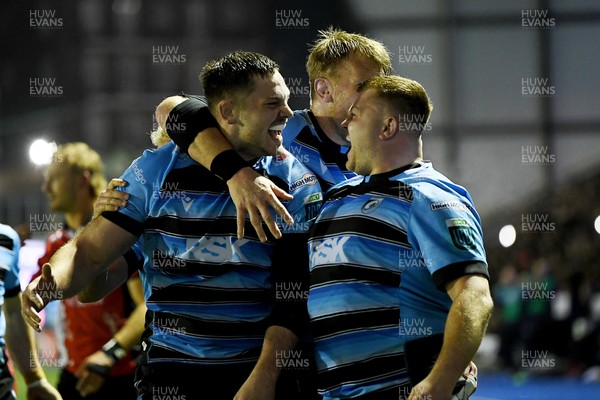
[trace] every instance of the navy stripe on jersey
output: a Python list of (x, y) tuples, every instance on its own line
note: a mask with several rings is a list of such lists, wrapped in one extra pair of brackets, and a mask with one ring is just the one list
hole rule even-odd
[[(204, 278), (208, 278), (220, 276), (228, 273), (235, 269), (250, 268), (259, 268), (256, 264), (240, 263), (236, 263), (230, 262), (218, 264), (192, 260), (183, 259), (178, 257), (170, 256), (165, 253), (156, 250), (152, 255), (152, 266), (155, 271), (159, 271), (164, 274), (171, 275), (195, 275)], [(178, 293), (173, 293), (177, 298)]]
[(396, 286), (400, 284), (401, 276), (399, 272), (380, 268), (370, 268), (360, 265), (354, 265), (347, 263), (342, 264), (333, 264), (324, 266), (322, 265), (312, 270), (310, 277), (310, 285), (312, 289), (323, 285), (341, 282), (355, 281), (375, 283)]
[[(198, 360), (196, 357), (190, 356), (186, 356), (185, 353), (174, 351), (166, 347), (153, 343), (148, 351), (149, 364), (156, 362), (166, 362), (185, 363), (196, 364)], [(255, 362), (258, 358), (260, 354), (260, 348), (256, 349), (252, 349), (235, 356), (226, 359), (220, 358), (215, 358), (203, 357), (202, 362), (203, 364), (208, 365), (212, 364), (219, 365), (235, 364)]]
[(343, 334), (363, 329), (372, 329), (370, 328), (380, 329), (383, 327), (398, 327), (399, 309), (393, 307), (384, 309), (375, 308), (336, 313), (336, 314), (323, 317), (313, 318), (311, 321), (311, 329), (316, 340), (322, 339), (339, 334)]
[(201, 287), (179, 284), (175, 284), (162, 288), (154, 287), (152, 294), (147, 301), (160, 303), (168, 301), (172, 303), (183, 302), (181, 299), (185, 299), (185, 304), (240, 304), (247, 303), (252, 304), (264, 302), (270, 299), (268, 295), (262, 288), (247, 288), (243, 290), (232, 288), (211, 287), (205, 286)]
[[(407, 239), (407, 235), (405, 231), (384, 221), (372, 218), (366, 215), (350, 215), (352, 216), (337, 217), (333, 219), (318, 219), (311, 229), (310, 235), (313, 240), (336, 235), (347, 234), (375, 238), (379, 240), (409, 246)], [(364, 232), (370, 232), (370, 235)]]
[(262, 339), (267, 327), (264, 320), (254, 322), (250, 321), (239, 322), (233, 321), (222, 321), (208, 320), (186, 316), (174, 315), (169, 313), (153, 312), (153, 317), (150, 324), (156, 335), (175, 335), (179, 332), (185, 332), (186, 335), (202, 338), (213, 338), (225, 339), (244, 338), (242, 339), (253, 338)]
[(0, 246), (12, 251), (14, 247), (14, 243), (12, 239), (6, 235), (2, 234), (0, 234)]
[(363, 181), (364, 178), (355, 178), (355, 182), (360, 183), (359, 185), (349, 185), (331, 189), (326, 195), (325, 200), (331, 200), (345, 197), (351, 195), (360, 195), (368, 193), (374, 195), (379, 195), (383, 197), (388, 196), (409, 202), (412, 202), (414, 196), (412, 188), (403, 182), (399, 181), (391, 181), (387, 180), (383, 183), (378, 180), (366, 182)]
[[(367, 386), (371, 384), (375, 384), (380, 381), (394, 381), (401, 380), (408, 381), (408, 376), (406, 372), (406, 364), (403, 352), (399, 353), (375, 356), (361, 361), (339, 366), (325, 371), (319, 371), (318, 380), (319, 393), (329, 392), (337, 390), (343, 386), (355, 386), (353, 385)], [(365, 371), (370, 372), (365, 375)]]

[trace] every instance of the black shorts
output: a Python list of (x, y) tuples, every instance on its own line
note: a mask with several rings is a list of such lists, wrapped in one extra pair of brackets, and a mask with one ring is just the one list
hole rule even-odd
[(0, 363), (0, 400), (16, 400), (16, 395), (14, 391), (14, 379), (9, 370), (7, 363), (7, 357), (4, 349), (2, 349)]
[[(176, 363), (172, 362), (149, 363), (143, 356), (136, 372), (135, 385), (139, 400), (152, 400), (162, 398), (173, 398), (207, 400), (231, 400), (248, 377), (254, 367), (254, 363), (212, 366), (201, 366), (193, 364)], [(289, 371), (283, 370), (277, 382), (276, 393), (276, 400), (306, 400), (321, 399), (317, 395), (314, 383), (314, 374), (310, 371)]]
[(134, 379), (133, 375), (117, 376), (108, 376), (99, 390), (95, 393), (86, 397), (82, 397), (76, 389), (78, 378), (64, 368), (60, 376), (57, 388), (64, 400), (114, 400), (121, 399), (125, 400), (132, 399), (136, 399), (136, 395), (134, 387)]

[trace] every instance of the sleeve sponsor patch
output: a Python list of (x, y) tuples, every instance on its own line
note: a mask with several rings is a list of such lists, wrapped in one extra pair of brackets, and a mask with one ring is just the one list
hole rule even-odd
[(476, 249), (476, 243), (475, 239), (476, 235), (474, 230), (471, 228), (466, 220), (461, 218), (454, 218), (452, 219), (447, 219), (446, 222), (450, 236), (455, 247), (460, 250), (472, 250)]
[(323, 197), (321, 192), (317, 192), (304, 198), (305, 207), (306, 220), (309, 221), (313, 219), (317, 216), (322, 205)]
[(432, 211), (436, 211), (448, 209), (466, 210), (468, 209), (466, 205), (456, 200), (448, 200), (450, 201), (445, 201), (433, 203), (430, 206)]

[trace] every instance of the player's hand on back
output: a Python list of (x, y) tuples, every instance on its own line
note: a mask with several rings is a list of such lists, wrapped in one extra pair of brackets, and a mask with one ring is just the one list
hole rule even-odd
[(250, 216), (250, 221), (257, 233), (259, 238), (262, 242), (266, 241), (267, 237), (263, 228), (262, 224), (263, 220), (272, 234), (277, 239), (281, 237), (281, 232), (270, 210), (271, 207), (286, 223), (291, 225), (294, 222), (292, 217), (279, 199), (286, 200), (290, 200), (294, 197), (275, 185), (271, 180), (259, 174), (251, 168), (246, 167), (237, 172), (227, 183), (231, 197), (236, 207), (237, 213), (237, 232), (238, 238), (244, 237), (244, 228), (246, 213)]
[(94, 204), (93, 215), (94, 219), (106, 211), (116, 211), (121, 207), (125, 207), (127, 204), (128, 194), (124, 192), (114, 189), (117, 187), (123, 187), (127, 185), (127, 182), (121, 179), (113, 178), (108, 184), (106, 189), (102, 191)]

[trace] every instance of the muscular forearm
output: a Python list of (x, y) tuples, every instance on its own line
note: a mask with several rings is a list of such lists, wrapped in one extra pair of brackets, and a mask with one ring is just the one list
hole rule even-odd
[[(41, 287), (47, 291), (56, 290), (56, 297), (50, 296), (49, 300), (60, 300), (73, 297), (83, 289), (91, 282), (96, 279), (102, 271), (101, 265), (96, 263), (92, 263), (89, 252), (85, 250), (85, 246), (76, 238), (67, 243), (56, 252), (49, 261), (55, 282), (55, 287)], [(74, 272), (77, 268), (77, 273)]]
[(125, 350), (131, 350), (136, 345), (140, 343), (141, 338), (144, 328), (144, 322), (146, 310), (145, 304), (139, 304), (130, 315), (126, 322), (120, 330), (115, 333), (114, 338)]
[[(37, 381), (46, 377), (40, 364), (35, 343), (35, 338), (33, 334), (33, 330), (26, 324), (22, 318), (19, 310), (20, 304), (15, 305), (16, 309), (12, 310), (8, 310), (5, 303), (6, 319), (7, 319), (6, 330), (6, 342), (12, 359), (27, 384)], [(19, 304), (20, 302), (19, 298), (14, 298)]]
[(43, 289), (56, 290), (58, 299), (73, 297), (80, 292), (96, 279), (98, 275), (104, 273), (110, 264), (128, 250), (136, 241), (136, 237), (102, 217), (97, 217), (75, 237), (57, 251), (49, 261), (56, 287)]
[(127, 264), (124, 258), (121, 257), (111, 264), (106, 272), (98, 274), (91, 283), (85, 289), (78, 293), (78, 300), (84, 303), (89, 303), (98, 301), (108, 295), (127, 280), (128, 276), (128, 269)]
[(274, 383), (281, 372), (277, 359), (281, 360), (290, 350), (294, 349), (298, 342), (297, 336), (288, 329), (280, 326), (271, 326), (266, 330), (262, 351), (253, 373), (259, 373), (267, 379), (271, 379)]
[(218, 128), (208, 128), (197, 134), (193, 142), (190, 146), (188, 150), (189, 155), (196, 161), (208, 169), (210, 169), (213, 159), (219, 154), (226, 150), (232, 149), (232, 146), (222, 134)]
[(450, 391), (469, 363), (474, 357), (485, 333), (492, 312), (493, 304), (486, 284), (467, 288), (458, 292), (451, 307), (446, 324), (442, 349), (429, 376), (439, 385)]
[(140, 343), (142, 333), (144, 329), (145, 315), (147, 309), (145, 301), (143, 288), (141, 280), (139, 277), (133, 277), (128, 280), (127, 285), (130, 295), (136, 306), (121, 329), (114, 335), (114, 339), (126, 350), (130, 350), (136, 345)]

